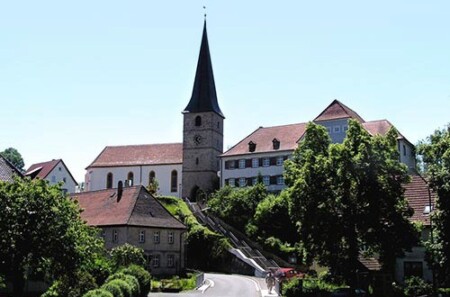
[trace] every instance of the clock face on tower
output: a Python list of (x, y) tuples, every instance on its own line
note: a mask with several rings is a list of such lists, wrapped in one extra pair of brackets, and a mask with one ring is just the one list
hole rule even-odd
[(203, 138), (199, 135), (195, 135), (194, 138), (194, 143), (197, 145), (201, 144), (203, 140)]

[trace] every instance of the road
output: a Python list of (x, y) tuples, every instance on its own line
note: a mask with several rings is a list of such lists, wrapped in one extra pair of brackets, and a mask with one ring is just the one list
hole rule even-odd
[(168, 297), (181, 296), (192, 297), (196, 296), (201, 297), (261, 297), (261, 287), (265, 290), (264, 280), (262, 279), (239, 275), (232, 275), (216, 274), (206, 273), (205, 278), (210, 285), (204, 292), (200, 291), (189, 291), (175, 294), (171, 293), (150, 293), (148, 297)]

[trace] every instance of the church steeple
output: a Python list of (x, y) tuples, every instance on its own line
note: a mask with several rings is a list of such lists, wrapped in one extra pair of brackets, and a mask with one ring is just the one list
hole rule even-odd
[(206, 24), (206, 18), (204, 24), (202, 40), (194, 83), (192, 95), (188, 104), (183, 113), (213, 112), (224, 118), (224, 117), (218, 103), (211, 60), (207, 35)]

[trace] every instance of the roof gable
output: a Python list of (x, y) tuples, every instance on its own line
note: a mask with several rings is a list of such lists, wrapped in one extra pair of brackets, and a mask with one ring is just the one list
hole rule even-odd
[(14, 176), (23, 177), (23, 174), (10, 162), (7, 159), (0, 155), (0, 181), (2, 181), (13, 182), (14, 178)]
[(339, 101), (340, 100), (334, 99), (331, 104), (317, 116), (314, 120), (314, 122), (319, 121), (324, 121), (331, 120), (348, 118), (352, 118), (357, 120), (362, 123), (365, 121), (354, 111)]
[(36, 178), (45, 179), (49, 174), (57, 165), (61, 160), (62, 159), (53, 159), (53, 160), (45, 162), (38, 163), (32, 164), (29, 168), (24, 175), (29, 176), (33, 179)]
[(182, 143), (169, 143), (167, 144), (130, 145), (122, 146), (107, 146), (87, 168), (96, 167), (134, 166), (139, 165), (151, 165), (174, 164), (182, 164)]

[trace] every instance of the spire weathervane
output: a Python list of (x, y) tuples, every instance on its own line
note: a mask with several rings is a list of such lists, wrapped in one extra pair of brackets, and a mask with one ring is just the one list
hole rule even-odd
[(206, 10), (206, 6), (203, 6), (204, 14), (204, 15), (205, 21), (207, 16)]

